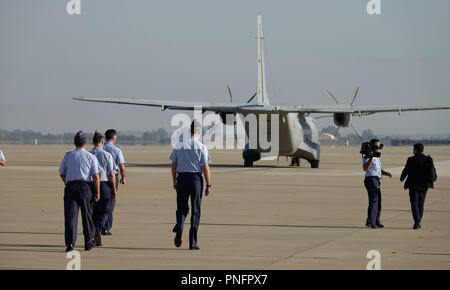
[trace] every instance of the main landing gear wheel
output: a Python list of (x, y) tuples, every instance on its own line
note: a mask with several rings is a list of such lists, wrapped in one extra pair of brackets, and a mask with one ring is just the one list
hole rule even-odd
[(244, 167), (253, 167), (253, 162), (250, 158), (246, 158), (245, 160), (244, 158)]
[(308, 160), (311, 166), (311, 168), (319, 168), (319, 165), (320, 161), (318, 160)]

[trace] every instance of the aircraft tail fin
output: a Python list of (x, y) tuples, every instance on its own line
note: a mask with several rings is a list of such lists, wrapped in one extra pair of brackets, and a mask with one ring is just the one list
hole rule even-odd
[(269, 100), (267, 95), (266, 84), (265, 73), (264, 54), (263, 41), (264, 39), (262, 29), (262, 16), (258, 14), (257, 19), (257, 62), (258, 66), (257, 71), (258, 75), (257, 90), (257, 105), (270, 105)]

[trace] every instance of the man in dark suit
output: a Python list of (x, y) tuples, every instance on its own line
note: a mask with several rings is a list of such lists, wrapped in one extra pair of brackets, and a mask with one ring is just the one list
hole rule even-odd
[(404, 186), (405, 190), (409, 189), (411, 208), (414, 221), (413, 229), (420, 229), (424, 210), (424, 204), (428, 188), (433, 188), (433, 183), (436, 179), (436, 173), (432, 158), (423, 154), (424, 148), (423, 144), (418, 143), (413, 146), (414, 157), (409, 157), (400, 177), (400, 181), (402, 181), (407, 177)]

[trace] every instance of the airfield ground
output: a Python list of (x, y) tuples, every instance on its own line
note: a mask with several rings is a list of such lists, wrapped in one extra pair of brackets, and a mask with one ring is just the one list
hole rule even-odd
[[(171, 147), (143, 146), (122, 146), (128, 164), (126, 185), (120, 187), (112, 236), (103, 237), (103, 247), (84, 252), (81, 219), (79, 223), (77, 249), (81, 252), (81, 269), (365, 269), (368, 262), (366, 255), (369, 250), (378, 250), (381, 254), (381, 269), (450, 269), (450, 147), (426, 147), (426, 152), (434, 157), (439, 180), (428, 194), (422, 230), (413, 230), (408, 193), (404, 191), (399, 176), (406, 159), (411, 153), (411, 147), (385, 147), (383, 158), (383, 167), (394, 174), (393, 179), (383, 178), (383, 205), (382, 218), (385, 228), (373, 230), (364, 227), (368, 196), (364, 188), (358, 147), (322, 147), (321, 169), (310, 169), (308, 163), (303, 161), (300, 168), (290, 168), (286, 159), (258, 162), (254, 168), (242, 168), (241, 151), (212, 151), (212, 194), (203, 198), (201, 226), (199, 232), (200, 251), (189, 251), (186, 234), (181, 248), (174, 248), (172, 228), (175, 218), (175, 193), (172, 187), (168, 157)], [(63, 204), (63, 186), (57, 171), (59, 163), (66, 151), (71, 150), (71, 146), (23, 145), (4, 145), (3, 149), (7, 159), (7, 167), (0, 167), (0, 269), (65, 269), (68, 260), (64, 251)]]

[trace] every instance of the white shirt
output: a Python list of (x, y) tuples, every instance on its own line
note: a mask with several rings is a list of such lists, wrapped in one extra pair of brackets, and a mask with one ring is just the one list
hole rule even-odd
[(2, 150), (0, 150), (0, 161), (6, 161), (5, 158), (5, 157)]
[[(381, 159), (378, 157), (373, 157), (372, 161), (370, 165), (366, 171), (365, 176), (366, 177), (373, 176), (377, 177), (381, 179), (382, 176), (381, 171)], [(362, 160), (363, 165), (367, 163), (369, 160), (369, 158), (363, 158), (363, 162)]]

